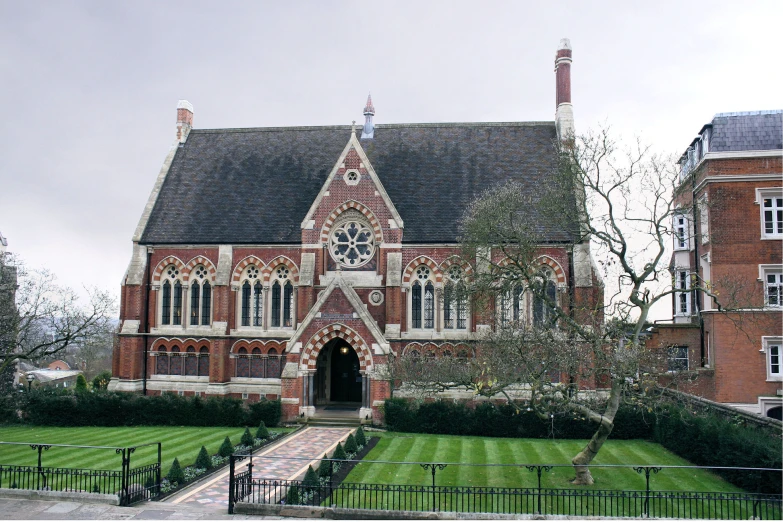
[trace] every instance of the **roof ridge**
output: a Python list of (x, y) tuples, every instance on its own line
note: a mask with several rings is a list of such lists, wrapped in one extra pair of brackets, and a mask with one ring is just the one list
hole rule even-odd
[[(530, 121), (528, 122), (454, 122), (432, 123), (414, 123), (380, 124), (375, 125), (375, 129), (410, 128), (466, 127), (520, 127), (543, 126), (555, 126), (555, 121)], [(324, 126), (298, 126), (276, 127), (255, 127), (233, 128), (191, 129), (190, 133), (215, 133), (236, 132), (240, 133), (247, 132), (272, 132), (286, 130), (312, 131), (329, 130), (345, 130), (350, 132), (352, 125), (328, 125)]]
[(751, 111), (729, 112), (719, 113), (715, 114), (714, 118), (723, 117), (749, 116), (760, 115), (770, 115), (779, 114), (783, 113), (783, 110), (780, 109), (776, 110), (765, 110)]

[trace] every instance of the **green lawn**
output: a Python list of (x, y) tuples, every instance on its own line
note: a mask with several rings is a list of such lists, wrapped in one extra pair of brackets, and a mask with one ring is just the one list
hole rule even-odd
[[(380, 441), (364, 460), (404, 462), (426, 462), (480, 464), (570, 464), (570, 460), (583, 448), (587, 441), (466, 437), (458, 436), (367, 432), (368, 437), (381, 436)], [(519, 488), (537, 487), (537, 474), (519, 466), (485, 467), (450, 464), (436, 475), (436, 484), (442, 486), (514, 487)], [(609, 440), (602, 449), (593, 464), (658, 465), (690, 465), (687, 461), (673, 454), (656, 443), (634, 440)], [(418, 465), (402, 465), (362, 463), (356, 466), (346, 479), (350, 483), (432, 485), (431, 472), (423, 469)], [(741, 490), (708, 471), (689, 469), (664, 469), (650, 477), (651, 490), (669, 490), (727, 492)], [(610, 468), (590, 467), (596, 483), (590, 489), (645, 490), (645, 477), (630, 468)], [(571, 467), (561, 467), (542, 474), (542, 488), (571, 488), (569, 481), (575, 475)]]
[[(183, 467), (194, 463), (201, 446), (205, 445), (210, 454), (216, 453), (227, 435), (233, 444), (238, 444), (245, 428), (183, 427), (125, 427), (117, 428), (95, 427), (64, 428), (54, 427), (7, 426), (0, 428), (0, 441), (9, 442), (43, 443), (123, 447), (136, 446), (151, 442), (162, 442), (162, 463), (163, 473), (167, 472), (174, 458), (178, 458)], [(58, 467), (117, 470), (121, 469), (121, 456), (108, 449), (85, 449), (53, 447), (43, 453), (42, 464), (46, 467)], [(37, 452), (26, 446), (0, 444), (0, 464), (37, 465)], [(131, 456), (131, 467), (154, 463), (157, 458), (157, 446), (138, 448)], [(288, 428), (271, 428), (275, 432), (290, 432)], [(251, 427), (251, 434), (256, 430)]]

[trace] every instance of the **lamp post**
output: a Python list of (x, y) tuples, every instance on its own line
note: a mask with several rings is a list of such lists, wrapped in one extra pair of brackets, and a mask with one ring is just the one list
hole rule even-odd
[(28, 384), (28, 391), (32, 390), (31, 389), (32, 383), (35, 379), (35, 375), (31, 373), (27, 373), (26, 377)]

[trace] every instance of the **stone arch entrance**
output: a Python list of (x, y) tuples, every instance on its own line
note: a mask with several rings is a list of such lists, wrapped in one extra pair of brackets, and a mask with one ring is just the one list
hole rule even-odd
[(363, 382), (363, 375), (360, 369), (360, 363), (358, 354), (348, 342), (341, 338), (335, 338), (324, 345), (319, 352), (316, 362), (316, 370), (314, 378), (314, 386), (315, 406), (324, 406), (336, 403), (352, 403), (358, 407), (362, 402)]

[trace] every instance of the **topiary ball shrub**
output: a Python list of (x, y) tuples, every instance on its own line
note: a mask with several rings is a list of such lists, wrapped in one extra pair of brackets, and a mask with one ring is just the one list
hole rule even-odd
[(249, 430), (250, 429), (246, 427), (246, 428), (241, 438), (241, 444), (248, 447), (252, 447), (254, 443), (254, 438)]
[(205, 447), (206, 446), (202, 446), (198, 454), (197, 458), (195, 462), (195, 467), (203, 469), (208, 470), (212, 468), (212, 461), (211, 457)]
[(318, 469), (318, 473), (319, 477), (324, 478), (328, 478), (330, 475), (330, 462), (327, 455), (325, 454), (323, 459), (320, 463)]
[(347, 456), (345, 450), (342, 445), (339, 442), (336, 448), (332, 457), (335, 460), (346, 460)]
[(227, 436), (224, 440), (219, 449), (218, 454), (222, 457), (228, 457), (232, 455), (234, 449), (229, 437)]
[(347, 439), (345, 443), (345, 452), (348, 454), (357, 454), (358, 450), (357, 444), (353, 434), (350, 434)]
[(267, 428), (264, 422), (262, 421), (261, 420), (258, 428), (256, 432), (255, 438), (262, 439), (266, 439), (269, 437), (269, 433)]
[(364, 432), (361, 426), (357, 429), (355, 436), (355, 438), (357, 445), (361, 446), (365, 446), (367, 444), (367, 440)]
[(166, 477), (170, 483), (175, 483), (180, 484), (184, 482), (185, 478), (184, 473), (179, 463), (177, 458), (175, 458), (168, 473)]
[(297, 505), (301, 504), (301, 497), (299, 489), (297, 485), (293, 484), (293, 485), (289, 486), (288, 491), (286, 497), (286, 505)]

